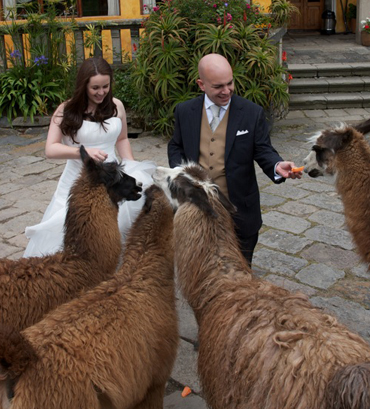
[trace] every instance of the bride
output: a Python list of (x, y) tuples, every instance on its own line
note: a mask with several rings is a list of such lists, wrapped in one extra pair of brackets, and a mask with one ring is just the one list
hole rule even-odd
[[(112, 90), (113, 71), (108, 63), (102, 58), (93, 57), (84, 61), (78, 71), (75, 90), (71, 99), (61, 104), (56, 110), (52, 117), (47, 137), (45, 151), (46, 157), (50, 159), (68, 159), (51, 201), (40, 223), (33, 226), (26, 227), (25, 234), (30, 239), (23, 257), (40, 256), (54, 253), (61, 249), (63, 242), (63, 230), (66, 213), (67, 201), (70, 188), (79, 175), (82, 165), (79, 150), (80, 144), (84, 145), (89, 155), (96, 161), (110, 161), (117, 160), (116, 151), (124, 165), (124, 171), (139, 181), (143, 183), (143, 190), (153, 182), (151, 176), (155, 169), (155, 165), (152, 161), (135, 162), (127, 133), (126, 112), (121, 101), (113, 97)], [(119, 207), (118, 221), (123, 241), (130, 226), (140, 211), (144, 201), (143, 197), (135, 202), (123, 202)]]

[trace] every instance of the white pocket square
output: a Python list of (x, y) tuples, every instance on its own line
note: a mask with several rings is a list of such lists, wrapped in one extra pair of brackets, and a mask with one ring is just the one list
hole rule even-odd
[(239, 136), (245, 134), (250, 132), (247, 130), (238, 130), (236, 134), (236, 136)]

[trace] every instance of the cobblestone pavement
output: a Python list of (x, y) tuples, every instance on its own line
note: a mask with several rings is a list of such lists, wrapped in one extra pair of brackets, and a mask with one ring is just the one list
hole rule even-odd
[[(333, 177), (311, 179), (305, 174), (301, 180), (287, 180), (283, 185), (275, 185), (257, 168), (258, 180), (260, 188), (264, 222), (255, 254), (253, 266), (256, 274), (292, 291), (299, 290), (307, 294), (315, 305), (323, 308), (335, 315), (343, 322), (370, 342), (370, 274), (359, 259), (354, 245), (344, 223), (342, 203), (335, 190)], [(21, 257), (27, 241), (24, 235), (24, 227), (39, 222), (56, 186), (57, 181), (64, 166), (64, 161), (47, 160), (43, 154), (47, 127), (0, 128), (0, 256), (15, 259)], [(354, 124), (370, 117), (370, 109), (340, 109), (336, 110), (325, 110), (291, 111), (285, 119), (273, 123), (272, 142), (284, 159), (293, 160), (299, 167), (310, 148), (306, 141), (308, 137), (317, 131), (337, 124), (341, 121)], [(205, 409), (206, 405), (201, 396), (199, 381), (196, 372), (196, 353), (193, 347), (197, 332), (197, 327), (191, 310), (178, 293), (178, 309), (181, 339), (178, 357), (167, 390), (164, 409)], [(136, 160), (151, 159), (159, 165), (167, 166), (166, 140), (143, 133), (139, 138), (130, 140)], [(185, 385), (190, 386), (194, 393), (185, 398), (181, 398), (181, 390)], [(299, 63), (292, 53), (292, 63)], [(301, 49), (307, 46), (302, 42)]]
[[(301, 180), (287, 180), (283, 185), (275, 185), (257, 168), (258, 179), (260, 188), (264, 223), (256, 250), (253, 266), (256, 274), (279, 285), (294, 291), (299, 290), (307, 294), (315, 305), (322, 307), (333, 313), (344, 323), (370, 341), (370, 275), (360, 261), (353, 243), (344, 223), (342, 202), (336, 193), (332, 176), (312, 180), (305, 174)], [(21, 257), (27, 242), (23, 232), (26, 226), (39, 222), (56, 186), (57, 181), (64, 166), (64, 161), (46, 160), (44, 154), (46, 128), (36, 127), (12, 129), (0, 128), (0, 255), (14, 259)], [(344, 121), (355, 123), (370, 117), (370, 109), (342, 109), (321, 111), (291, 111), (284, 120), (277, 121), (273, 126), (272, 143), (283, 157), (301, 165), (310, 148), (306, 141), (307, 137), (317, 131)], [(200, 394), (200, 387), (196, 371), (196, 354), (193, 345), (198, 330), (192, 312), (179, 294), (178, 308), (180, 323), (181, 342), (177, 360), (167, 392), (165, 408), (207, 408)], [(130, 139), (136, 160), (154, 159), (158, 165), (167, 166), (166, 146), (167, 140), (144, 134), (136, 139)], [(189, 398), (181, 398), (180, 392), (185, 385), (190, 386), (194, 392)]]

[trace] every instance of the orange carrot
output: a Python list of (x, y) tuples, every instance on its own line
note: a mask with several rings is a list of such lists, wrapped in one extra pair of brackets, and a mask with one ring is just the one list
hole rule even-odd
[(188, 395), (192, 392), (190, 388), (187, 386), (185, 386), (181, 394), (182, 397), (186, 397)]
[(294, 167), (290, 170), (295, 173), (297, 172), (300, 172), (304, 170), (304, 166), (300, 166), (302, 167)]

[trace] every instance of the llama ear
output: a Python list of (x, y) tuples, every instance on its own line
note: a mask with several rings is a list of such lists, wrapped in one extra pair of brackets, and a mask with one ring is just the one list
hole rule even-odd
[(158, 186), (153, 184), (154, 185), (149, 186), (145, 191), (145, 202), (143, 208), (143, 210), (147, 213), (151, 210), (152, 204), (156, 197), (156, 193), (160, 192), (161, 190)]
[(86, 162), (90, 157), (87, 152), (83, 144), (82, 146), (81, 144), (80, 149), (80, 155), (83, 163), (87, 163)]
[(80, 147), (80, 153), (81, 159), (84, 165), (90, 172), (97, 169), (98, 167), (97, 163), (90, 157), (85, 148), (82, 144)]
[(190, 200), (190, 202), (194, 204), (207, 215), (216, 218), (218, 217), (217, 213), (214, 210), (210, 203), (209, 198), (205, 191), (204, 192), (203, 188), (192, 185), (191, 184), (191, 188), (189, 192), (188, 191), (188, 196)]
[(351, 142), (353, 138), (354, 128), (350, 127), (347, 127), (343, 130), (339, 130), (332, 132), (324, 134), (325, 140), (325, 144), (327, 148), (332, 149), (336, 152), (341, 149), (342, 149), (346, 146)]
[(354, 126), (354, 130), (355, 129), (359, 132), (363, 134), (370, 132), (370, 119), (367, 120), (361, 123)]
[(233, 205), (227, 197), (223, 194), (219, 188), (218, 186), (217, 188), (218, 194), (220, 202), (227, 211), (232, 215), (236, 213), (237, 211), (237, 210), (236, 206)]

